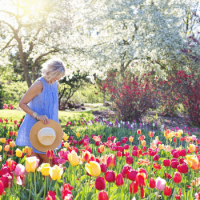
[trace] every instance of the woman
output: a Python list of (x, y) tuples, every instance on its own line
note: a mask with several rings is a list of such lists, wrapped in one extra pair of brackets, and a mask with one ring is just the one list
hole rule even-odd
[[(46, 124), (49, 122), (49, 118), (59, 123), (58, 114), (58, 83), (57, 81), (65, 76), (66, 69), (62, 61), (55, 59), (51, 59), (42, 65), (42, 77), (38, 78), (31, 86), (22, 98), (19, 103), (19, 107), (26, 113), (24, 120), (19, 129), (16, 141), (16, 145), (21, 146), (28, 146), (33, 148), (33, 152), (32, 156), (36, 156), (40, 160), (40, 164), (50, 162), (46, 155), (46, 152), (41, 152), (35, 149), (31, 144), (29, 136), (30, 135), (30, 131), (33, 125), (39, 120)], [(61, 144), (57, 147), (57, 148), (61, 148)]]

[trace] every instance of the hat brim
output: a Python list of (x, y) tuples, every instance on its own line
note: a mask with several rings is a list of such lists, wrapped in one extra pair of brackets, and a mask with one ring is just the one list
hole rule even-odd
[[(41, 121), (36, 122), (31, 129), (30, 134), (30, 141), (33, 147), (37, 150), (42, 152), (46, 152), (48, 150), (53, 150), (57, 148), (60, 144), (62, 141), (63, 136), (63, 132), (61, 126), (55, 121), (50, 119), (48, 124), (45, 124)], [(47, 145), (47, 146), (40, 143), (37, 136), (38, 132), (43, 128), (46, 128), (44, 127), (49, 127), (55, 130), (56, 138), (52, 145)]]

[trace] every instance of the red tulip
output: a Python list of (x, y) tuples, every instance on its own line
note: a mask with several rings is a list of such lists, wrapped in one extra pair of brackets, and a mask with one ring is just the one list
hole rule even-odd
[(47, 150), (46, 154), (47, 158), (52, 159), (54, 157), (54, 153), (53, 150)]
[(127, 178), (127, 176), (129, 172), (129, 171), (131, 168), (131, 166), (127, 165), (126, 165), (122, 168), (121, 173), (123, 177), (123, 178)]
[(177, 140), (174, 136), (173, 141), (175, 144), (177, 141)]
[(180, 158), (179, 161), (180, 164), (186, 163), (184, 161), (185, 159), (184, 158)]
[(113, 154), (109, 154), (111, 155), (108, 155), (106, 162), (107, 163), (107, 167), (114, 167), (115, 165), (115, 155)]
[(167, 186), (166, 186), (164, 190), (164, 195), (169, 197), (170, 195), (171, 197), (171, 187)]
[(100, 141), (95, 141), (95, 145), (97, 146), (100, 146)]
[(185, 163), (182, 164), (177, 166), (177, 170), (181, 173), (188, 173), (188, 165)]
[(145, 186), (145, 180), (146, 178), (144, 173), (138, 173), (136, 177), (136, 181), (139, 187)]
[(11, 172), (9, 167), (7, 165), (3, 165), (3, 166), (0, 171), (0, 176), (5, 175), (3, 174), (10, 173)]
[(138, 186), (136, 182), (135, 181), (131, 183), (129, 187), (129, 190), (131, 194), (136, 194), (138, 190)]
[(128, 139), (129, 138), (125, 137), (122, 139), (122, 143), (126, 143)]
[(166, 177), (164, 178), (170, 179), (173, 177), (169, 174), (167, 173), (166, 172), (164, 176)]
[(153, 161), (158, 161), (159, 159), (159, 155), (157, 154), (153, 156)]
[(107, 169), (107, 166), (103, 163), (100, 164), (101, 170), (102, 171), (100, 172), (105, 173)]
[(121, 142), (119, 140), (117, 143), (116, 141), (116, 146), (120, 146), (121, 144)]
[(141, 187), (140, 191), (141, 197), (142, 198), (146, 197), (145, 196), (144, 187)]
[(116, 185), (118, 186), (122, 186), (124, 182), (123, 181), (123, 177), (121, 173), (117, 175), (116, 178)]
[(138, 173), (139, 172), (133, 169), (130, 169), (128, 172), (127, 178), (132, 181), (136, 181), (136, 177)]
[(2, 181), (0, 179), (0, 196), (3, 194), (4, 190), (4, 185)]
[(5, 174), (0, 178), (0, 180), (3, 182), (4, 188), (8, 188), (9, 187), (9, 183), (11, 188), (12, 186), (12, 184), (13, 180), (12, 182), (13, 176), (13, 174), (10, 174), (13, 172)]
[(137, 156), (138, 154), (137, 150), (133, 150), (132, 152), (132, 156)]
[(181, 176), (180, 172), (175, 172), (173, 177), (173, 181), (176, 183), (180, 183), (181, 181)]
[(9, 160), (8, 158), (5, 164), (10, 168), (10, 171), (14, 171), (17, 164), (15, 161), (9, 158)]
[(97, 177), (95, 182), (95, 186), (97, 190), (104, 190), (105, 188), (105, 181), (103, 177)]
[(173, 158), (178, 158), (179, 156), (179, 152), (178, 151), (174, 151), (172, 155), (173, 155)]
[(114, 171), (110, 170), (106, 172), (105, 177), (106, 181), (109, 182), (115, 182), (115, 175)]
[(151, 177), (149, 183), (149, 187), (153, 189), (154, 187), (155, 189), (156, 184), (155, 179)]
[(137, 146), (135, 144), (133, 147), (133, 150), (138, 150)]
[(100, 191), (98, 195), (98, 200), (109, 200), (108, 196), (106, 192), (107, 191)]
[(177, 167), (179, 164), (178, 160), (176, 159), (172, 159), (171, 164), (172, 169), (173, 168), (177, 168)]
[(165, 159), (164, 161), (163, 159), (163, 164), (165, 167), (169, 167), (170, 165), (170, 160), (169, 159)]
[(55, 194), (56, 193), (52, 191), (48, 191), (47, 196), (45, 199), (46, 200), (56, 200)]
[(127, 164), (132, 164), (133, 162), (133, 157), (131, 156), (127, 156), (126, 161)]
[(121, 157), (122, 155), (123, 154), (119, 151), (117, 151), (117, 157)]
[(120, 146), (118, 146), (117, 149), (118, 151), (123, 152), (124, 151), (124, 147)]
[(127, 144), (125, 144), (124, 147), (124, 149), (128, 150), (129, 149), (129, 145)]
[(186, 155), (186, 150), (184, 149), (182, 149), (179, 153), (180, 156), (185, 157)]

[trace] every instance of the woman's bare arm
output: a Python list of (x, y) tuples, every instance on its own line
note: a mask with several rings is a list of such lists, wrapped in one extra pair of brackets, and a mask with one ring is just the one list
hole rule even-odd
[[(30, 115), (33, 116), (34, 111), (27, 105), (33, 98), (41, 93), (43, 88), (43, 85), (41, 81), (36, 81), (28, 90), (22, 98), (19, 103), (19, 107), (25, 112)], [(49, 121), (46, 115), (40, 115), (38, 116), (39, 120), (42, 120), (45, 124), (49, 122)]]

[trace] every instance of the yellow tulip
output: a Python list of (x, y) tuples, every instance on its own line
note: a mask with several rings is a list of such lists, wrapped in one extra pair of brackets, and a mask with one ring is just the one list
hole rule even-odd
[(97, 177), (100, 175), (101, 171), (100, 164), (98, 162), (94, 161), (90, 161), (89, 163), (86, 163), (85, 167), (87, 172), (92, 176)]
[(2, 145), (0, 145), (0, 153), (2, 150)]
[(3, 143), (7, 142), (6, 141), (6, 138), (0, 138), (0, 142)]
[(38, 170), (39, 171), (41, 172), (43, 176), (49, 176), (50, 166), (50, 164), (48, 163), (43, 163)]
[(35, 172), (36, 168), (37, 168), (39, 163), (39, 159), (35, 156), (31, 156), (33, 157), (26, 157), (25, 166), (27, 172)]
[(66, 134), (64, 134), (63, 138), (66, 142), (68, 140), (69, 136)]
[(63, 168), (58, 167), (60, 166), (55, 165), (54, 166), (50, 168), (49, 173), (53, 181), (54, 180), (60, 180), (63, 173)]
[(158, 146), (159, 150), (162, 150), (164, 148), (164, 144), (159, 144)]
[(78, 156), (76, 152), (73, 150), (72, 149), (71, 153), (68, 154), (68, 159), (71, 165), (73, 166), (77, 166), (80, 162), (80, 156)]
[(199, 169), (200, 165), (199, 161), (196, 155), (186, 155), (186, 160), (185, 161), (191, 168), (191, 169), (195, 170)]
[(79, 132), (77, 132), (76, 135), (78, 137), (80, 137), (81, 136)]
[(21, 158), (22, 156), (22, 152), (18, 147), (16, 150), (16, 156)]
[(132, 143), (134, 139), (134, 137), (132, 136), (129, 137), (129, 142), (131, 142)]
[(189, 148), (190, 152), (194, 152), (196, 150), (196, 146), (193, 144), (189, 144)]
[(144, 140), (142, 140), (141, 143), (142, 146), (146, 146), (146, 141)]
[(65, 148), (69, 148), (69, 143), (67, 142), (65, 142), (64, 145)]

